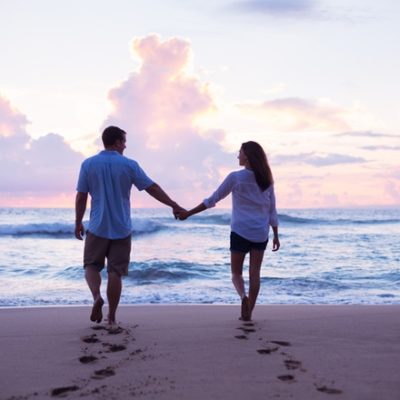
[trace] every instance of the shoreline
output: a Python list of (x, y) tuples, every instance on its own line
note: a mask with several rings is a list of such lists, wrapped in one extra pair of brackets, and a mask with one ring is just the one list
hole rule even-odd
[[(279, 303), (259, 304), (257, 303), (256, 308), (261, 307), (345, 307), (400, 307), (400, 303)], [(189, 307), (193, 306), (198, 307), (210, 307), (214, 306), (219, 307), (234, 307), (239, 306), (239, 301), (236, 303), (146, 303), (124, 304), (120, 304), (117, 308), (136, 307), (169, 307), (167, 306), (176, 307)], [(61, 309), (66, 308), (91, 308), (91, 303), (86, 304), (68, 304), (60, 305), (60, 304), (17, 306), (0, 306), (0, 312), (3, 310), (36, 309), (59, 308)], [(105, 307), (107, 307), (107, 301), (105, 297)]]
[(113, 333), (103, 325), (89, 322), (90, 306), (19, 308), (0, 309), (0, 347), (3, 361), (0, 365), (0, 384), (2, 388), (2, 399), (9, 400), (52, 399), (60, 397), (71, 399), (135, 398), (168, 400), (177, 399), (241, 399), (245, 396), (254, 399), (325, 399), (331, 395), (340, 400), (396, 400), (400, 393), (398, 374), (400, 366), (400, 305), (257, 305), (254, 314), (254, 320), (248, 324), (238, 320), (240, 305), (187, 305), (152, 304), (146, 305), (121, 306), (117, 315), (121, 329)]

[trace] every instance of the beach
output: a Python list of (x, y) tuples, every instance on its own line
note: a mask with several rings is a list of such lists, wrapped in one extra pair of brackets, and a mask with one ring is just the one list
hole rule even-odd
[(252, 322), (238, 321), (239, 307), (234, 305), (136, 305), (120, 307), (118, 315), (119, 329), (109, 330), (105, 323), (95, 324), (89, 321), (90, 307), (83, 306), (23, 308), (8, 308), (0, 310), (1, 361), (0, 372), (1, 399), (42, 399), (51, 398), (128, 399), (132, 398), (155, 399), (324, 399), (396, 400), (400, 398), (400, 305), (258, 305), (254, 313)]

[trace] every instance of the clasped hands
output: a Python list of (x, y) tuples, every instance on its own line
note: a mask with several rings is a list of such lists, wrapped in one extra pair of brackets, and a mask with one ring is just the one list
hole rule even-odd
[(176, 207), (173, 207), (173, 214), (175, 218), (175, 219), (184, 220), (188, 218), (189, 216), (189, 211), (188, 211), (180, 206), (177, 205)]

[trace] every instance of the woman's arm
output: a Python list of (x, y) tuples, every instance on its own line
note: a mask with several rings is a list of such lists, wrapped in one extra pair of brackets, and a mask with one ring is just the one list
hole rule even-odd
[(190, 210), (186, 211), (182, 211), (178, 213), (178, 216), (179, 220), (184, 220), (193, 215), (201, 212), (207, 209), (207, 208), (204, 203), (202, 203)]
[(231, 193), (234, 183), (233, 175), (231, 172), (224, 180), (218, 188), (210, 197), (206, 199), (196, 207), (188, 211), (183, 211), (178, 213), (178, 217), (180, 220), (184, 220), (193, 215), (201, 212), (207, 209), (207, 208), (211, 208), (215, 206), (217, 202), (229, 195)]
[(278, 230), (278, 217), (276, 207), (276, 200), (274, 191), (274, 187), (272, 185), (271, 192), (271, 197), (270, 220), (270, 224), (272, 228), (273, 232), (273, 246), (272, 251), (278, 251), (280, 247), (280, 244)]
[(272, 227), (273, 231), (273, 246), (272, 251), (278, 251), (280, 247), (280, 244), (278, 232), (278, 226), (274, 226)]

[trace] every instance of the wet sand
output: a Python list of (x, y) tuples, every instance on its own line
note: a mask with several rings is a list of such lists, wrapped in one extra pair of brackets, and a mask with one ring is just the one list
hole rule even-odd
[(104, 323), (99, 324), (89, 321), (91, 307), (63, 307), (0, 309), (0, 398), (17, 400), (57, 398), (80, 399), (246, 399), (303, 399), (400, 400), (400, 306), (351, 306), (273, 305), (257, 306), (252, 323), (238, 320), (240, 306), (206, 305), (143, 305), (139, 306), (121, 306), (118, 315), (120, 329), (109, 330)]

